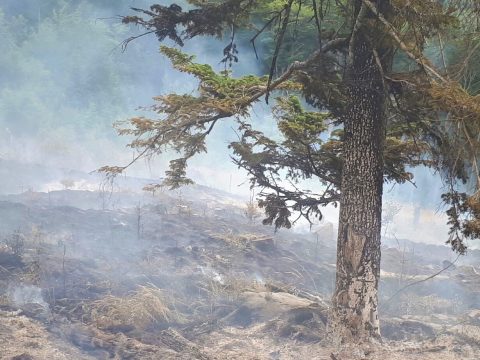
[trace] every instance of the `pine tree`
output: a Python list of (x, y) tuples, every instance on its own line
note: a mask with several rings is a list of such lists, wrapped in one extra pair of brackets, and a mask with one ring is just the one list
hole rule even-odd
[[(160, 41), (168, 38), (180, 46), (199, 35), (226, 36), (229, 40), (223, 52), (223, 62), (227, 65), (239, 61), (236, 36), (250, 33), (253, 52), (257, 54), (256, 41), (263, 36), (274, 37), (268, 72), (264, 77), (248, 75), (234, 78), (229, 70), (215, 72), (209, 64), (197, 64), (192, 57), (175, 48), (162, 46), (161, 51), (179, 71), (195, 76), (199, 83), (197, 95), (169, 94), (157, 97), (153, 108), (159, 119), (135, 118), (117, 128), (121, 135), (133, 135), (136, 139), (129, 145), (138, 151), (138, 158), (160, 154), (167, 149), (173, 149), (181, 155), (171, 162), (163, 185), (175, 188), (192, 182), (186, 174), (188, 160), (196, 154), (207, 151), (205, 140), (219, 121), (232, 121), (238, 124), (239, 140), (231, 143), (235, 163), (250, 174), (252, 187), (259, 187), (259, 205), (265, 212), (264, 224), (290, 228), (296, 215), (311, 220), (322, 217), (321, 208), (329, 204), (340, 205), (336, 284), (330, 321), (331, 334), (343, 341), (360, 341), (380, 336), (378, 314), (378, 287), (380, 272), (380, 238), (383, 183), (391, 181), (401, 183), (413, 181), (410, 167), (426, 166), (441, 172), (448, 188), (442, 199), (449, 205), (450, 243), (456, 252), (466, 252), (466, 239), (480, 237), (479, 167), (480, 99), (477, 76), (472, 71), (472, 59), (478, 58), (480, 45), (479, 25), (471, 22), (480, 15), (480, 2), (476, 0), (431, 1), (427, 0), (217, 0), (207, 1), (189, 0), (194, 9), (184, 10), (178, 5), (152, 5), (150, 9), (133, 9), (138, 15), (123, 17), (123, 23), (142, 26), (146, 31), (140, 35), (155, 34)], [(248, 116), (257, 101), (270, 101), (272, 94), (276, 96), (272, 109), (282, 140), (273, 140), (254, 128)], [(310, 29), (310, 38), (303, 32), (304, 49), (312, 49), (308, 54), (287, 46), (296, 40), (299, 29)], [(322, 190), (320, 194), (301, 187), (303, 179), (318, 179)], [(445, 46), (467, 49), (461, 55), (447, 60)], [(101, 168), (112, 176), (125, 170), (128, 166)], [(309, 111), (302, 107), (302, 98), (317, 110)]]

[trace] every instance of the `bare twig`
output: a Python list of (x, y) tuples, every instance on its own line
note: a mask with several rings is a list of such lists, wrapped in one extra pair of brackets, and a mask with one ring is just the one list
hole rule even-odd
[(427, 281), (439, 275), (450, 268), (451, 267), (455, 264), (461, 255), (462, 254), (458, 254), (454, 261), (452, 262), (447, 266), (443, 268), (436, 273), (425, 278), (417, 281), (412, 282), (406, 285), (398, 290), (389, 298), (383, 303), (383, 307), (387, 304), (397, 296), (398, 294), (411, 287)]

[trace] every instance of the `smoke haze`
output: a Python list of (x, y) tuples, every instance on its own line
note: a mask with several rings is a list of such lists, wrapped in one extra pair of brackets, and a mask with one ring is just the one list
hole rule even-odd
[[(133, 155), (131, 150), (124, 148), (129, 139), (117, 137), (111, 123), (141, 114), (152, 115), (141, 111), (138, 107), (151, 105), (153, 96), (174, 91), (188, 93), (195, 90), (196, 84), (193, 78), (175, 71), (158, 52), (159, 44), (154, 36), (143, 37), (131, 43), (123, 53), (120, 46), (122, 40), (142, 30), (121, 25), (118, 16), (130, 13), (129, 7), (148, 7), (149, 1), (123, 1), (4, 0), (0, 6), (0, 30), (4, 39), (0, 45), (0, 76), (2, 84), (0, 91), (0, 157), (5, 160), (45, 165), (60, 172), (77, 171), (90, 172), (104, 165), (119, 165), (127, 163)], [(409, 184), (385, 188), (385, 203), (398, 203), (400, 207), (388, 234), (417, 241), (440, 244), (446, 240), (448, 230), (440, 204), (441, 181), (426, 170), (417, 170), (415, 179), (417, 188)], [(201, 154), (190, 163), (189, 174), (198, 183), (245, 195), (249, 192), (245, 173), (231, 165), (227, 144), (236, 137), (231, 123), (225, 122), (216, 127), (208, 141), (208, 154)], [(188, 43), (184, 49), (187, 53), (196, 54), (198, 61), (211, 64), (217, 69), (221, 69), (221, 53), (226, 41), (200, 38)], [(171, 156), (166, 154), (148, 163), (140, 162), (128, 170), (127, 175), (155, 179), (161, 178)], [(261, 64), (256, 60), (250, 47), (240, 44), (240, 62), (233, 67), (235, 74), (259, 73)], [(256, 105), (252, 115), (254, 123), (269, 135), (275, 135), (275, 128), (267, 104)], [(335, 223), (338, 214), (335, 208), (326, 208), (325, 220)], [(21, 182), (27, 188), (36, 186), (34, 181), (23, 178)]]

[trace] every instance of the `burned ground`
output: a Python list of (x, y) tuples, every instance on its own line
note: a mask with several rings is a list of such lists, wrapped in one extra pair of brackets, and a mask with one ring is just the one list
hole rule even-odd
[(441, 270), (449, 256), (448, 249), (423, 245), (404, 242), (399, 246), (385, 246), (383, 253), (381, 296), (384, 343), (367, 349), (331, 348), (325, 338), (330, 294), (334, 284), (335, 245), (328, 234), (277, 232), (253, 222), (244, 215), (245, 205), (236, 198), (207, 188), (194, 186), (180, 193), (159, 193), (153, 196), (117, 191), (106, 197), (101, 192), (68, 190), (49, 193), (28, 192), (4, 197), (0, 203), (4, 243), (0, 251), (1, 310), (0, 315), (1, 359), (96, 359), (289, 359), (293, 358), (336, 359), (358, 358), (381, 359), (479, 358), (480, 354), (480, 292), (479, 255), (475, 250), (436, 277), (392, 296), (401, 288)]

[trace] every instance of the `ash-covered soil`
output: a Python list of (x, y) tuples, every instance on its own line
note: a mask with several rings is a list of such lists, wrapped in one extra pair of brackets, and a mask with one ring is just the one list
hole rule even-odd
[[(448, 248), (392, 239), (385, 239), (382, 259), (381, 309), (383, 342), (362, 347), (332, 347), (325, 337), (330, 296), (334, 285), (335, 244), (332, 239), (332, 227), (326, 225), (316, 232), (301, 234), (290, 231), (274, 232), (272, 228), (260, 225), (260, 218), (248, 212), (245, 202), (225, 193), (194, 185), (179, 192), (157, 192), (155, 196), (127, 191), (103, 192), (70, 190), (42, 193), (29, 191), (18, 195), (3, 196), (0, 200), (0, 231), (3, 240), (0, 250), (0, 359), (367, 359), (479, 359), (480, 352), (480, 255), (474, 251), (456, 261)], [(429, 276), (439, 272), (434, 278), (421, 282)]]

